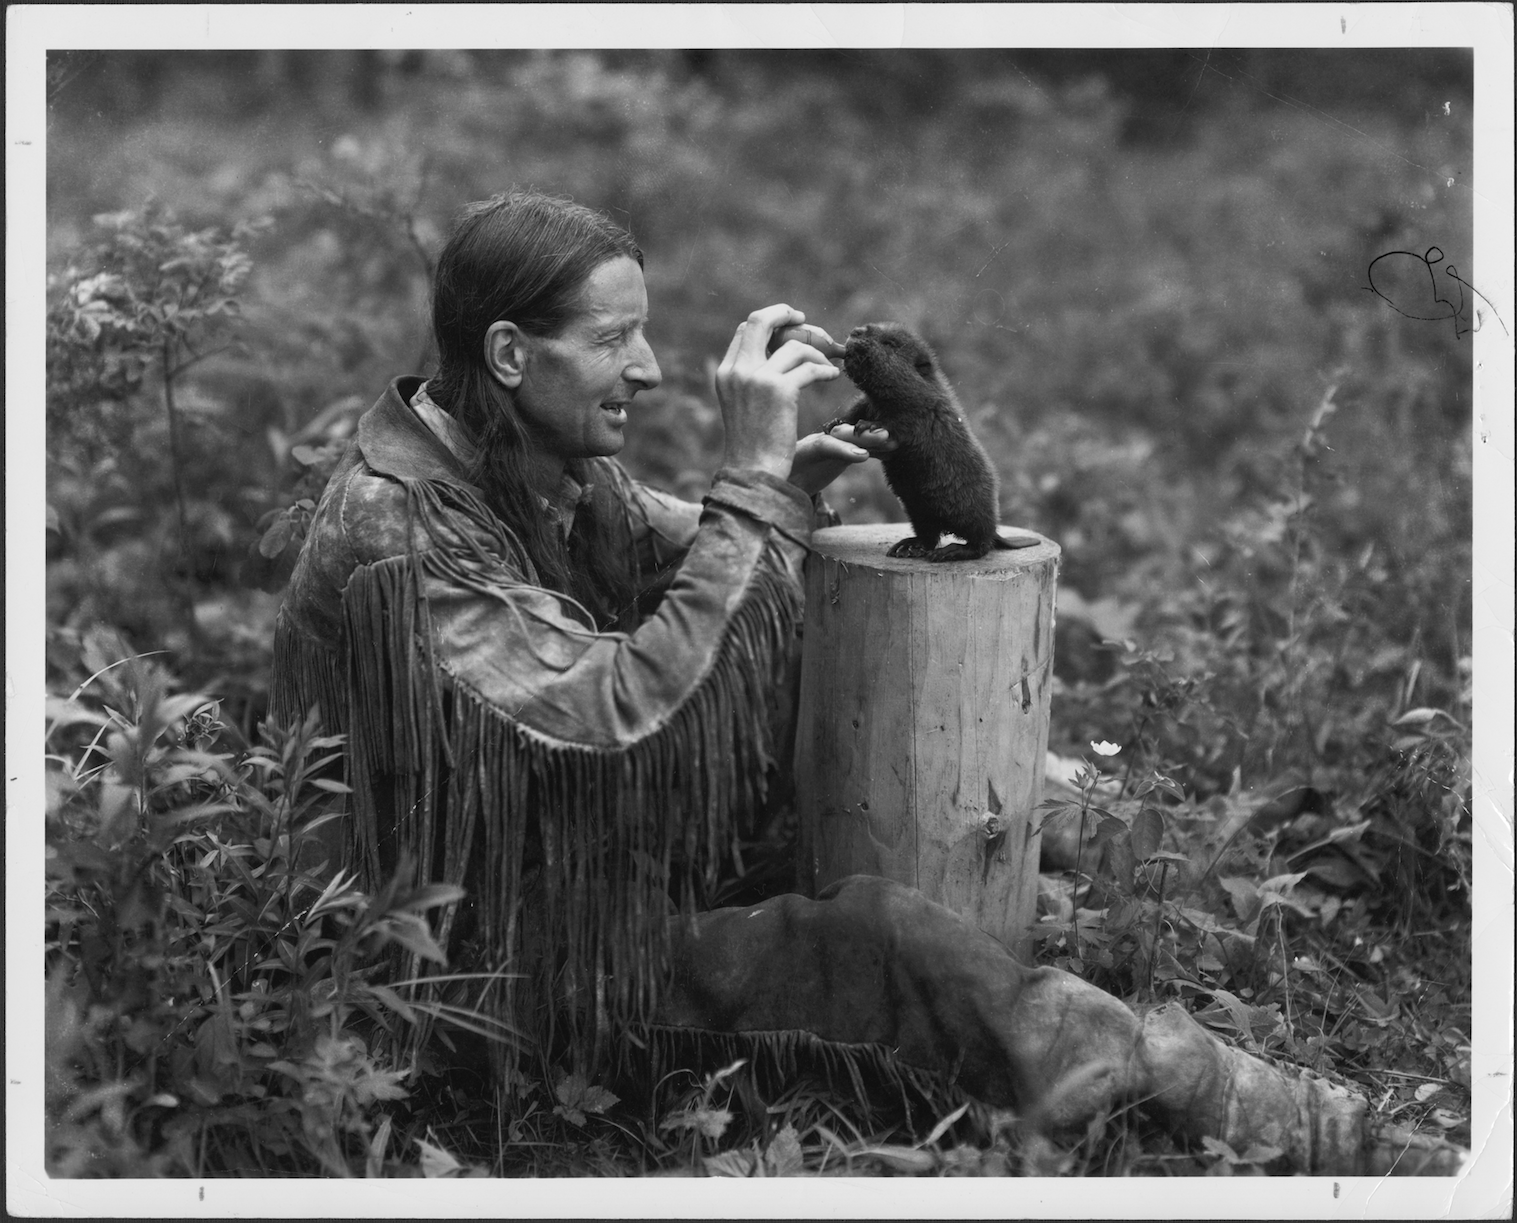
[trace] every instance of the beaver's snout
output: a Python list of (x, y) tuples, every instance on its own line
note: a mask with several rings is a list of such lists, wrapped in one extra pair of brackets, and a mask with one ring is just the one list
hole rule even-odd
[(881, 377), (888, 377), (888, 370), (899, 343), (890, 330), (892, 324), (866, 323), (852, 329), (844, 346), (843, 369), (859, 389), (867, 393), (874, 389)]
[(876, 337), (878, 329), (877, 324), (863, 324), (853, 328), (849, 333), (844, 345), (844, 354), (845, 366), (849, 356), (855, 356), (863, 350), (864, 342)]

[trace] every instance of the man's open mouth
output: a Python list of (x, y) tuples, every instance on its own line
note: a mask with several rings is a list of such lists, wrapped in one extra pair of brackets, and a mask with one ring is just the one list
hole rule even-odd
[(627, 421), (627, 403), (623, 402), (601, 403), (601, 410), (613, 418), (616, 423), (623, 424)]

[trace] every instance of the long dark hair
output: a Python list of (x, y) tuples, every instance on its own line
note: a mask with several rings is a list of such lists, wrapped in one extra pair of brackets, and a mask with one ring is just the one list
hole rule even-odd
[(600, 213), (566, 199), (529, 191), (513, 191), (467, 206), (439, 258), (433, 280), (433, 326), (440, 366), (428, 383), (428, 395), (468, 431), (479, 450), (468, 476), (483, 492), (487, 502), (515, 534), (543, 585), (574, 598), (592, 612), (600, 628), (612, 626), (630, 617), (640, 582), (632, 564), (625, 505), (611, 486), (619, 474), (606, 460), (570, 462), (569, 474), (593, 488), (588, 501), (580, 505), (568, 545), (542, 507), (526, 461), (526, 433), (509, 390), (493, 379), (485, 361), (485, 334), (493, 322), (509, 320), (527, 334), (549, 338), (559, 334), (574, 316), (579, 294), (595, 270), (610, 259), (630, 256), (642, 267), (644, 255), (627, 232)]

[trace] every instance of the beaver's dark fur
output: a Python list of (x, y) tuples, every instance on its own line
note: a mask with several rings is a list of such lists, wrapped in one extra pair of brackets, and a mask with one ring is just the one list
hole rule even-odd
[[(845, 414), (823, 428), (827, 433), (838, 424), (850, 424), (858, 431), (884, 427), (899, 448), (881, 458), (887, 482), (904, 507), (915, 534), (891, 546), (888, 556), (925, 557), (933, 561), (979, 558), (994, 548), (1020, 546), (998, 536), (998, 479), (986, 452), (969, 429), (952, 388), (940, 370), (935, 354), (919, 336), (898, 323), (873, 323), (852, 329), (845, 347), (844, 371), (863, 393)], [(938, 546), (942, 534), (958, 535), (965, 543)]]

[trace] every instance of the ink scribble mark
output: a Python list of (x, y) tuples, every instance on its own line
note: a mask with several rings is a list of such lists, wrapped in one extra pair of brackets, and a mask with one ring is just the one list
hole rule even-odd
[(1478, 297), (1507, 330), (1489, 301), (1461, 277), (1454, 265), (1446, 263), (1440, 270), (1452, 286), (1444, 285), (1443, 292), (1453, 296), (1442, 296), (1436, 267), (1444, 262), (1444, 254), (1438, 246), (1430, 246), (1424, 254), (1402, 251), (1386, 252), (1371, 262), (1368, 269), (1368, 288), (1404, 317), (1419, 321), (1452, 321), (1456, 339), (1482, 329), (1485, 314), (1476, 306), (1474, 325), (1470, 324), (1468, 311)]

